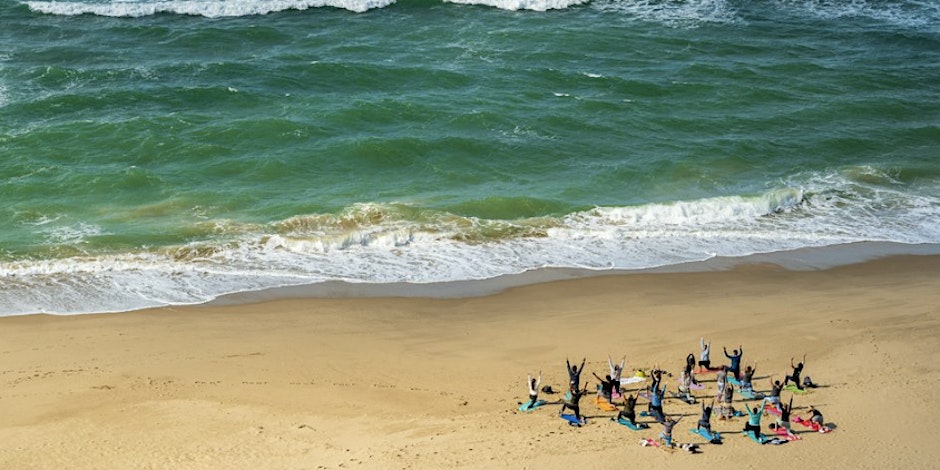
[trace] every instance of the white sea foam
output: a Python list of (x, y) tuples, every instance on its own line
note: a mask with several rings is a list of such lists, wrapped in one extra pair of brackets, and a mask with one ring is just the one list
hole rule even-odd
[[(162, 305), (204, 302), (227, 293), (332, 280), (375, 283), (427, 283), (491, 278), (546, 267), (576, 267), (594, 269), (643, 269), (722, 257), (732, 257), (858, 242), (891, 242), (907, 244), (940, 244), (940, 197), (934, 187), (913, 194), (882, 172), (867, 166), (825, 174), (796, 175), (778, 188), (750, 196), (731, 196), (624, 207), (600, 207), (559, 217), (512, 220), (486, 220), (443, 213), (415, 216), (413, 210), (394, 205), (356, 204), (340, 215), (298, 216), (269, 226), (227, 225), (225, 240), (201, 242), (164, 250), (46, 260), (28, 260), (0, 263), (0, 315), (38, 312), (73, 313), (127, 310)], [(61, 230), (53, 223), (32, 226), (39, 233), (73, 245), (100, 231), (94, 225), (72, 224)]]
[(921, 28), (927, 26), (940, 27), (940, 2), (919, 0), (882, 1), (877, 0), (775, 0), (782, 9), (804, 11), (813, 16), (825, 19), (856, 18), (867, 18), (893, 25), (911, 28)]
[(489, 6), (505, 10), (517, 11), (518, 10), (543, 11), (565, 9), (586, 3), (590, 0), (443, 0), (448, 3)]
[(598, 0), (591, 3), (592, 7), (603, 11), (620, 13), (625, 14), (627, 18), (658, 23), (671, 27), (684, 28), (694, 28), (702, 24), (713, 23), (725, 24), (739, 21), (737, 11), (729, 0)]
[(304, 10), (314, 8), (331, 7), (357, 12), (363, 12), (393, 4), (396, 0), (169, 0), (163, 1), (134, 0), (130, 1), (98, 2), (68, 1), (30, 1), (25, 3), (31, 10), (42, 13), (69, 16), (88, 14), (113, 17), (139, 17), (165, 13), (170, 13), (209, 17), (209, 18), (260, 15), (287, 10)]

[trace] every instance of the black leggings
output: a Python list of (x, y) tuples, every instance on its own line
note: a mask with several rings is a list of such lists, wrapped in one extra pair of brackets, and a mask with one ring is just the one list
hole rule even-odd
[(579, 420), (581, 420), (579, 405), (572, 405), (565, 403), (567, 404), (563, 404), (562, 413), (563, 413), (565, 409), (569, 409), (573, 410), (575, 417)]
[(530, 395), (530, 401), (528, 405), (528, 408), (532, 408), (535, 405), (537, 401), (537, 394), (535, 395)]
[(756, 438), (759, 439), (761, 438), (761, 431), (760, 426), (753, 426), (749, 423), (748, 422), (745, 426), (744, 431), (747, 432), (753, 433)]
[(796, 386), (798, 390), (803, 390), (803, 387), (801, 382), (800, 381), (800, 373), (796, 373), (792, 375), (788, 375), (785, 377), (784, 386), (785, 384), (786, 386), (789, 381), (793, 381)]

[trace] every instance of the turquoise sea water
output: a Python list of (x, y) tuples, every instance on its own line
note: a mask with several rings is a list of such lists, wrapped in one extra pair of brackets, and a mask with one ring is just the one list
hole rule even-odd
[(0, 1), (0, 221), (0, 315), (114, 311), (209, 300), (222, 294), (329, 280), (423, 283), (487, 278), (545, 267), (636, 269), (707, 259), (869, 241), (914, 244), (940, 244), (940, 2), (922, 0), (608, 1), (508, 0), (445, 2), (425, 0)]

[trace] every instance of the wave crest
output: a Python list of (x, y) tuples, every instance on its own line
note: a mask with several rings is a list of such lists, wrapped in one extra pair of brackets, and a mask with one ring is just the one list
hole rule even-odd
[(262, 15), (288, 10), (305, 10), (313, 8), (331, 7), (360, 13), (374, 9), (383, 8), (395, 3), (395, 0), (221, 0), (214, 1), (195, 0), (169, 0), (165, 1), (137, 1), (94, 3), (75, 1), (29, 1), (25, 4), (33, 11), (41, 13), (68, 16), (88, 14), (111, 17), (140, 17), (166, 13), (200, 16), (211, 18)]

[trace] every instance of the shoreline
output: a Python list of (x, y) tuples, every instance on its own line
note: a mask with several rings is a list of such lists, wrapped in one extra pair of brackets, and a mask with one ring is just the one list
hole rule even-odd
[(724, 271), (750, 266), (764, 265), (792, 271), (811, 271), (862, 263), (891, 256), (940, 256), (940, 244), (906, 244), (891, 242), (859, 242), (766, 253), (760, 253), (737, 257), (712, 257), (704, 260), (636, 269), (616, 268), (603, 269), (568, 267), (542, 267), (515, 274), (507, 274), (489, 278), (421, 283), (398, 282), (378, 283), (331, 280), (271, 287), (221, 294), (207, 301), (144, 305), (133, 307), (64, 313), (44, 311), (0, 314), (0, 318), (35, 315), (66, 316), (123, 313), (153, 309), (198, 306), (215, 306), (248, 304), (282, 299), (325, 298), (373, 298), (392, 297), (442, 299), (470, 298), (492, 295), (517, 287), (567, 280), (598, 277), (666, 273)]
[(727, 271), (750, 266), (765, 265), (791, 271), (814, 271), (865, 263), (874, 260), (899, 256), (940, 256), (940, 244), (922, 244), (912, 245), (889, 242), (861, 242), (849, 244), (802, 248), (795, 250), (753, 254), (740, 257), (715, 257), (700, 261), (684, 262), (678, 264), (638, 269), (597, 269), (562, 267), (547, 267), (491, 278), (418, 284), (401, 282), (377, 284), (373, 283), (359, 283), (335, 280), (226, 294), (199, 305), (213, 306), (246, 304), (283, 299), (328, 298), (370, 298), (393, 297), (447, 299), (478, 297), (497, 294), (513, 288), (559, 281), (597, 277), (692, 272)]

